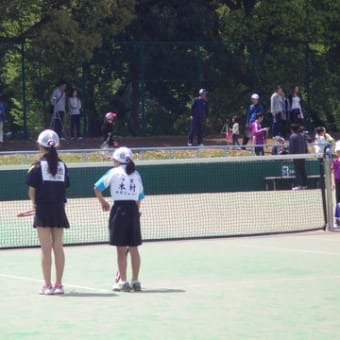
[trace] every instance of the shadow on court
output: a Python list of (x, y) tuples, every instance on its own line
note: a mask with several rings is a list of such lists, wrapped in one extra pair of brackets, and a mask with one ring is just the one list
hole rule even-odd
[(114, 293), (99, 293), (81, 292), (65, 292), (65, 294), (61, 295), (59, 295), (59, 297), (64, 298), (73, 297), (77, 298), (78, 297), (89, 297), (104, 298), (108, 298), (117, 297), (118, 295)]
[(180, 289), (175, 289), (161, 288), (155, 289), (144, 289), (139, 293), (146, 293), (153, 294), (151, 293), (157, 294), (161, 294), (178, 293), (184, 293), (187, 291)]
[(5, 312), (0, 319), (0, 339), (46, 340), (47, 331), (49, 340), (68, 339), (96, 340), (101, 339), (167, 339), (199, 340), (214, 339), (273, 339), (277, 340), (296, 339), (338, 339), (340, 332), (339, 314), (340, 306), (340, 233), (319, 232), (306, 234), (263, 237), (148, 243), (141, 247), (142, 268), (140, 277), (143, 291), (134, 293), (110, 292), (116, 265), (115, 250), (108, 246), (68, 247), (65, 251), (67, 258), (64, 279), (67, 294), (59, 297), (42, 297), (37, 293), (41, 285), (40, 253), (38, 249), (0, 251), (0, 309)]

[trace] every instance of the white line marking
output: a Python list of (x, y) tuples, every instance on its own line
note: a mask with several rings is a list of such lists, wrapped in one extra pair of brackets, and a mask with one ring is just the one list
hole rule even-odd
[[(253, 287), (257, 285), (281, 283), (297, 282), (316, 281), (320, 281), (340, 280), (340, 275), (321, 275), (319, 276), (291, 277), (283, 277), (264, 279), (242, 279), (238, 281), (233, 280), (222, 282), (215, 282), (212, 286), (217, 287), (240, 288), (251, 286)], [(18, 280), (25, 281), (29, 281), (42, 283), (42, 280), (27, 277), (5, 274), (0, 274), (0, 277), (8, 278)], [(75, 288), (86, 290), (95, 291), (105, 293), (112, 292), (111, 290), (82, 286), (70, 284), (65, 284), (66, 287)], [(211, 283), (203, 284), (186, 285), (184, 284), (181, 285), (180, 290), (195, 290), (204, 288), (211, 287)], [(177, 287), (172, 287), (171, 284), (165, 284), (163, 283), (161, 287), (166, 286), (165, 290), (175, 290), (180, 289)], [(147, 292), (148, 290), (146, 287), (145, 289)]]
[[(41, 280), (28, 277), (12, 275), (8, 274), (1, 274), (0, 272), (0, 277), (8, 278), (17, 280), (26, 281), (37, 282), (42, 284), (44, 282)], [(111, 292), (111, 290), (96, 288), (91, 287), (83, 286), (78, 285), (70, 284), (65, 283), (65, 287), (72, 288), (87, 290), (92, 291), (102, 292), (104, 293)]]
[(305, 249), (286, 248), (284, 247), (272, 247), (270, 246), (268, 247), (264, 245), (264, 246), (247, 245), (243, 244), (242, 247), (257, 249), (264, 250), (275, 250), (280, 251), (291, 252), (306, 253), (319, 255), (338, 256), (340, 256), (340, 253), (335, 252), (317, 251)]

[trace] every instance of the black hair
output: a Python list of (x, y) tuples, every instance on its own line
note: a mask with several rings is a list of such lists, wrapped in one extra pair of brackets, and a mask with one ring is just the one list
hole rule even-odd
[(64, 79), (60, 79), (57, 84), (58, 86), (65, 85), (63, 84), (67, 85), (67, 83)]
[(299, 134), (300, 133), (304, 133), (305, 131), (305, 127), (303, 126), (299, 126), (298, 129)]
[(293, 132), (297, 133), (299, 129), (299, 125), (294, 123), (290, 125), (290, 127)]
[(237, 115), (235, 115), (231, 118), (237, 123), (238, 123), (240, 119), (239, 118)]
[(57, 172), (58, 164), (59, 159), (58, 154), (54, 145), (55, 144), (51, 145), (50, 144), (49, 148), (45, 148), (47, 149), (46, 159), (48, 164), (48, 169), (52, 176), (55, 176)]
[(128, 159), (127, 163), (126, 161), (126, 166), (125, 170), (128, 175), (132, 174), (136, 169), (135, 163), (130, 159)]
[(69, 96), (70, 98), (73, 97), (73, 92), (76, 91), (77, 93), (77, 99), (79, 96), (79, 90), (78, 92), (77, 88), (72, 88), (70, 92), (69, 91)]
[(318, 134), (325, 132), (325, 129), (322, 127), (318, 127), (316, 128), (315, 129), (315, 133)]

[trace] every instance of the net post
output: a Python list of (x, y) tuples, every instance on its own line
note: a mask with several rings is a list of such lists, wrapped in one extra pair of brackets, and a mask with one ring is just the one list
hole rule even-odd
[(332, 231), (334, 230), (334, 226), (333, 197), (333, 193), (331, 185), (331, 157), (328, 152), (327, 154), (326, 152), (324, 159), (325, 157), (325, 185), (326, 193), (327, 213), (327, 231)]

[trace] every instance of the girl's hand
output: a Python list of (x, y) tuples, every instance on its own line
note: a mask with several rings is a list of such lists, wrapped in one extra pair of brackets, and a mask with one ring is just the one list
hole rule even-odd
[(103, 200), (104, 201), (101, 201), (102, 210), (105, 211), (109, 211), (110, 209), (110, 205), (107, 201)]
[(334, 190), (335, 190), (335, 184), (331, 184), (331, 189)]

